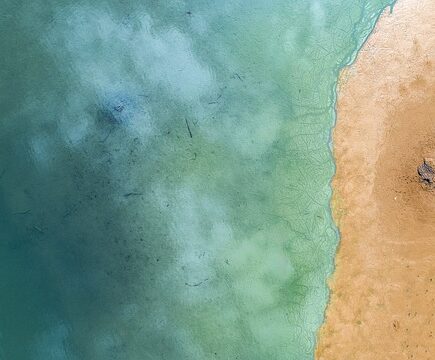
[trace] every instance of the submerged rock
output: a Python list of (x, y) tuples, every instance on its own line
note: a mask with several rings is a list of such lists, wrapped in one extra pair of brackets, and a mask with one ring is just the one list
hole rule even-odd
[(99, 104), (97, 104), (97, 118), (103, 123), (115, 125), (126, 125), (132, 122), (136, 117), (140, 117), (141, 113), (144, 113), (139, 105), (140, 101), (136, 96), (123, 92), (121, 93), (104, 94), (103, 98)]
[(422, 182), (428, 185), (432, 188), (433, 187), (435, 187), (435, 159), (433, 158), (424, 158), (424, 159), (423, 163), (419, 166), (417, 170), (419, 175)]
[(98, 111), (98, 118), (103, 121), (113, 124), (122, 124), (129, 120), (131, 114), (129, 113), (128, 102), (122, 99), (121, 100), (110, 102), (104, 103)]

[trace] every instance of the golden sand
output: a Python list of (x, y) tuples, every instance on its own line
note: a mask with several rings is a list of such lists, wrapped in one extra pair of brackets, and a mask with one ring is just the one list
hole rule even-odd
[(334, 193), (332, 202), (334, 217), (341, 233), (341, 240), (336, 259), (336, 270), (330, 282), (331, 296), (324, 326), (320, 329), (316, 356), (317, 360), (340, 360), (435, 359), (435, 191), (423, 186), (417, 173), (417, 168), (427, 156), (435, 157), (435, 0), (399, 0), (391, 15), (387, 10), (378, 22), (375, 30), (359, 54), (356, 62), (341, 73), (337, 108), (338, 116), (333, 138), (337, 170), (333, 183)]

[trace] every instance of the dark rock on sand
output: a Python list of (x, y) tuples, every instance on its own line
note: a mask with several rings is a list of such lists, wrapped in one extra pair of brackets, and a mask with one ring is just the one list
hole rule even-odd
[(422, 182), (430, 186), (431, 187), (435, 187), (435, 159), (431, 158), (424, 158), (424, 159), (423, 163), (419, 166), (417, 170), (419, 175)]

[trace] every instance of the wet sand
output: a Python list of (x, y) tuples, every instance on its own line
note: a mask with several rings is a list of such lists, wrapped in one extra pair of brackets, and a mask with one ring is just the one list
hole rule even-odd
[(333, 181), (334, 193), (332, 203), (334, 217), (342, 235), (336, 259), (336, 270), (330, 281), (331, 295), (324, 326), (320, 329), (316, 357), (320, 360), (435, 359), (435, 190), (430, 190), (421, 183), (416, 170), (425, 157), (435, 157), (435, 0), (399, 0), (391, 15), (387, 9), (353, 65), (345, 69), (341, 74), (337, 107), (337, 124), (333, 134), (334, 154), (337, 164), (337, 171)]

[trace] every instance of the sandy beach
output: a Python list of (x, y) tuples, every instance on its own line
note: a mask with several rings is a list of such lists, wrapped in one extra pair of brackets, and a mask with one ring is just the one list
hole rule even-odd
[(356, 62), (341, 73), (337, 109), (337, 123), (333, 134), (334, 154), (338, 168), (333, 181), (334, 193), (332, 203), (334, 218), (340, 230), (341, 238), (336, 260), (336, 271), (330, 280), (331, 298), (326, 313), (326, 320), (319, 333), (316, 358), (320, 360), (435, 359), (435, 286), (435, 192), (422, 183), (416, 170), (425, 157), (435, 157), (435, 0), (399, 0), (390, 15), (390, 8), (385, 11), (372, 34), (358, 55)]

